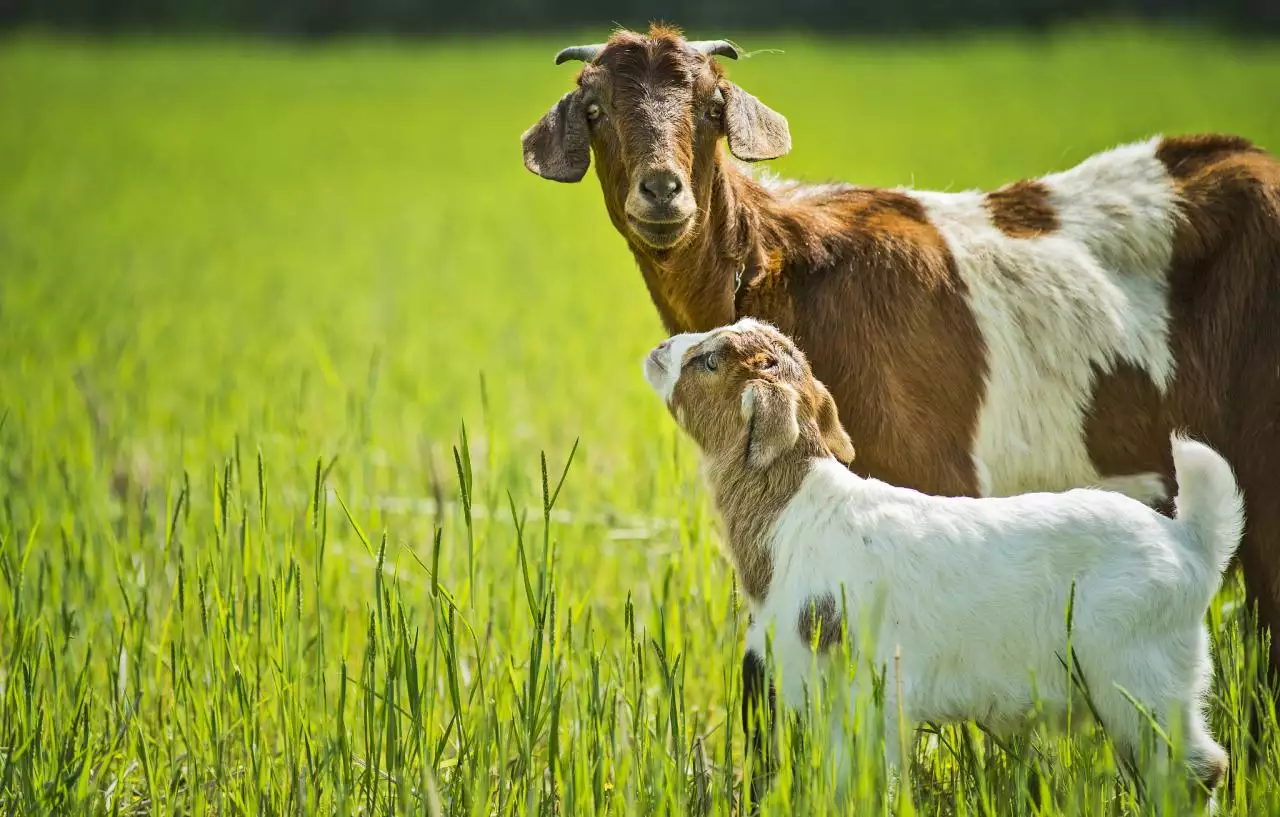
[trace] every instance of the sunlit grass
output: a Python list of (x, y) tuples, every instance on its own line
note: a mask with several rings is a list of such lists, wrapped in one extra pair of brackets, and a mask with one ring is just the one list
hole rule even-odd
[[(360, 43), (313, 49), (249, 42), (82, 42), (21, 37), (0, 43), (0, 813), (371, 813), (730, 813), (741, 796), (740, 643), (745, 624), (691, 452), (640, 378), (639, 360), (661, 329), (624, 245), (608, 224), (594, 179), (573, 187), (540, 181), (521, 168), (516, 138), (570, 85), (572, 69), (550, 65), (561, 39), (460, 41), (419, 46)], [(1094, 150), (1161, 131), (1231, 130), (1280, 149), (1280, 48), (1126, 29), (1023, 39), (873, 45), (755, 34), (737, 38), (748, 48), (781, 48), (729, 67), (734, 78), (791, 119), (796, 151), (776, 167), (789, 175), (952, 189), (991, 185), (1068, 166)], [(853, 723), (859, 814), (911, 807), (921, 814), (1128, 814), (1184, 792), (1168, 785), (1140, 804), (1099, 733), (998, 743), (974, 727), (944, 729), (917, 742), (903, 801), (888, 805), (870, 731)], [(1232, 753), (1233, 788), (1219, 794), (1224, 814), (1280, 812), (1273, 696), (1256, 682), (1258, 644), (1236, 611), (1234, 582), (1211, 615), (1220, 667), (1213, 690), (1212, 729)], [(766, 812), (821, 813), (831, 798), (831, 778), (813, 741), (793, 760), (788, 736)]]

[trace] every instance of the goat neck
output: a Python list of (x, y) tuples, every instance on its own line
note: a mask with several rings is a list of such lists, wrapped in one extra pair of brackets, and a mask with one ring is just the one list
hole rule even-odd
[(638, 241), (628, 230), (622, 202), (605, 196), (612, 223), (627, 240), (641, 270), (647, 288), (668, 333), (707, 331), (738, 319), (736, 300), (740, 289), (770, 266), (769, 260), (778, 258), (781, 213), (772, 195), (733, 163), (720, 149), (698, 193), (699, 208), (695, 227), (686, 241), (670, 250), (656, 250)]
[(725, 528), (728, 550), (744, 592), (751, 604), (759, 604), (766, 597), (773, 570), (773, 557), (769, 536), (777, 518), (799, 491), (806, 477), (816, 465), (825, 460), (834, 461), (818, 442), (802, 438), (792, 450), (783, 453), (766, 468), (749, 468), (741, 451), (707, 452), (704, 459), (704, 473)]

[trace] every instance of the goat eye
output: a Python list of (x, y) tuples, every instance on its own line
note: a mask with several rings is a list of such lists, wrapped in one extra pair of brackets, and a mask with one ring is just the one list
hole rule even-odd
[(598, 119), (601, 113), (601, 107), (596, 103), (591, 103), (586, 106), (586, 115), (589, 120), (594, 121)]
[(713, 372), (717, 370), (718, 366), (718, 357), (713, 353), (704, 354), (702, 361), (704, 368), (708, 371)]
[(776, 358), (770, 357), (765, 359), (761, 362), (760, 367), (763, 370), (772, 370), (778, 368), (778, 362)]
[(707, 112), (707, 116), (714, 120), (720, 120), (723, 115), (725, 103), (724, 95), (720, 89), (716, 88), (711, 100), (711, 104)]

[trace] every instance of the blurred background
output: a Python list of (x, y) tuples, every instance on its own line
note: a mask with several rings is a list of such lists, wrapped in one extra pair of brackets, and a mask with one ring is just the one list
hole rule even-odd
[(217, 30), (296, 36), (332, 35), (351, 32), (432, 35), (460, 32), (503, 31), (540, 31), (604, 27), (619, 23), (635, 26), (654, 19), (677, 21), (682, 25), (736, 30), (776, 28), (830, 32), (901, 33), (999, 25), (1038, 28), (1054, 24), (1104, 17), (1211, 24), (1253, 34), (1280, 30), (1280, 5), (1272, 0), (898, 0), (894, 2), (819, 0), (780, 3), (773, 0), (624, 0), (607, 4), (590, 0), (486, 0), (468, 3), (416, 0), (0, 0), (0, 23), (65, 26), (85, 31), (141, 30)]
[[(570, 88), (577, 66), (551, 64), (558, 49), (663, 18), (697, 38), (732, 37), (754, 57), (724, 64), (730, 78), (789, 119), (795, 149), (770, 167), (786, 177), (949, 190), (989, 187), (1066, 168), (1099, 150), (1158, 134), (1225, 130), (1280, 150), (1280, 3), (1275, 0), (682, 0), (0, 0), (0, 757), (0, 813), (41, 814), (124, 797), (129, 815), (162, 805), (194, 814), (205, 797), (222, 813), (295, 813), (299, 790), (322, 810), (380, 812), (381, 779), (417, 780), (429, 766), (445, 791), (540, 790), (556, 734), (587, 742), (564, 757), (565, 791), (612, 788), (626, 813), (681, 811), (684, 771), (659, 735), (729, 763), (742, 620), (692, 453), (641, 378), (639, 362), (663, 331), (624, 241), (609, 224), (594, 173), (572, 186), (540, 180), (522, 167), (518, 137)], [(928, 813), (985, 813), (986, 782), (963, 793)], [(1244, 729), (1238, 699), (1225, 694), (1214, 726)], [(1082, 798), (1115, 788), (1106, 764), (1092, 771)], [(1278, 803), (1248, 804), (1237, 776), (1237, 814), (1280, 813)], [(1280, 767), (1269, 763), (1253, 790), (1280, 792)], [(686, 656), (677, 683), (655, 656)], [(646, 703), (613, 720), (606, 699)], [(543, 503), (572, 456), (553, 514)], [(555, 592), (549, 626), (533, 610)], [(490, 770), (514, 745), (522, 763)], [(1223, 629), (1216, 644), (1247, 644)]]

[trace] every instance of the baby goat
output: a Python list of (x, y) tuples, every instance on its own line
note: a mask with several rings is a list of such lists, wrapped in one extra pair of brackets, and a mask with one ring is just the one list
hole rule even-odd
[[(899, 706), (908, 723), (976, 720), (996, 731), (1015, 730), (1038, 702), (1047, 717), (1065, 716), (1072, 690), (1062, 662), (1067, 641), (1065, 610), (1074, 585), (1073, 650), (1097, 713), (1123, 757), (1136, 761), (1145, 719), (1121, 689), (1160, 718), (1179, 717), (1193, 774), (1212, 791), (1226, 770), (1227, 756), (1208, 731), (1200, 704), (1212, 670), (1203, 618), (1242, 533), (1244, 508), (1231, 468), (1211, 447), (1175, 436), (1171, 445), (1178, 487), (1175, 519), (1119, 493), (1097, 490), (1026, 494), (1005, 498), (942, 498), (858, 476), (845, 467), (855, 454), (828, 393), (793, 342), (769, 325), (748, 319), (709, 332), (676, 335), (654, 349), (644, 363), (645, 377), (703, 453), (705, 472), (727, 531), (728, 549), (752, 612), (744, 665), (744, 710), (762, 690), (766, 633), (772, 629), (783, 701), (796, 709), (843, 636), (863, 631), (841, 619), (877, 607), (882, 613), (869, 623), (874, 667), (894, 667), (895, 682), (885, 684), (885, 756), (891, 770), (901, 756), (896, 725)], [(842, 713), (832, 727), (833, 751), (841, 758)]]

